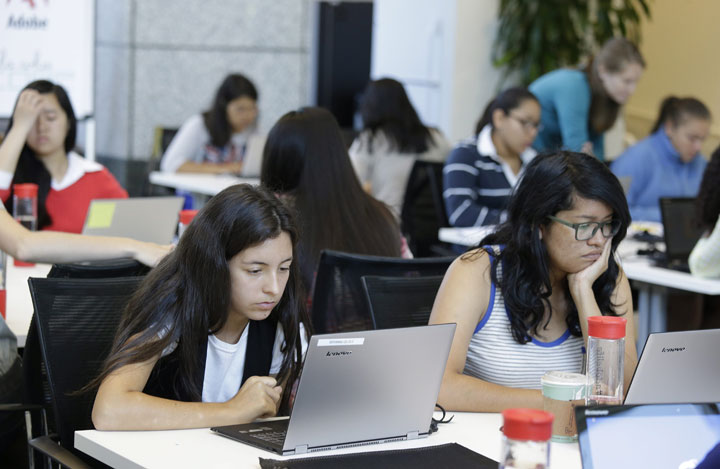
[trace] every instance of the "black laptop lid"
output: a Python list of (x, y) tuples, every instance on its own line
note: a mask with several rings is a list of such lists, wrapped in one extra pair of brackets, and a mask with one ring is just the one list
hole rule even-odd
[(695, 208), (696, 198), (660, 198), (661, 215), (664, 231), (664, 235), (666, 247), (666, 256), (669, 263), (674, 262), (687, 263), (688, 257), (701, 235), (703, 230), (696, 224)]
[(655, 404), (615, 406), (576, 407), (576, 418), (583, 469), (648, 468), (652, 469), (695, 467), (720, 441), (720, 416), (717, 405), (712, 404)]

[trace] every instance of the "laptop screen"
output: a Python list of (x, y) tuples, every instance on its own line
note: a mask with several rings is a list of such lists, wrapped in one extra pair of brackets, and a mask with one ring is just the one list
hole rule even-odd
[(576, 414), (583, 469), (597, 469), (626, 467), (639, 468), (692, 468), (703, 459), (708, 452), (720, 442), (720, 415), (716, 404), (648, 404), (650, 405), (621, 406), (576, 407)]
[(696, 225), (695, 216), (695, 198), (661, 198), (660, 202), (666, 248), (666, 253), (668, 261), (674, 261), (687, 262), (688, 257), (702, 233), (702, 229)]

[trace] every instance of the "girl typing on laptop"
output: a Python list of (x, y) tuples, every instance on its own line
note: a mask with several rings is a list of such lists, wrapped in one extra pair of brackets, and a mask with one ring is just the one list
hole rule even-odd
[(223, 191), (211, 199), (187, 228), (174, 251), (151, 272), (128, 305), (103, 372), (91, 386), (100, 384), (93, 409), (93, 421), (97, 429), (127, 430), (207, 427), (249, 422), (259, 417), (271, 416), (288, 406), (291, 385), (298, 376), (307, 339), (303, 325), (310, 325), (294, 255), (298, 238), (295, 224), (288, 210), (275, 196), (263, 189), (238, 184)]
[(507, 221), (480, 243), (481, 247), (469, 251), (454, 261), (446, 274), (433, 308), (430, 323), (458, 323), (438, 402), (448, 410), (495, 412), (512, 407), (542, 407), (541, 378), (546, 371), (581, 372), (588, 317), (602, 315), (627, 316), (624, 382), (629, 383), (637, 360), (629, 283), (614, 257), (615, 249), (625, 235), (630, 216), (620, 183), (602, 162), (585, 154), (566, 152), (537, 156), (527, 167), (523, 178), (509, 202)]

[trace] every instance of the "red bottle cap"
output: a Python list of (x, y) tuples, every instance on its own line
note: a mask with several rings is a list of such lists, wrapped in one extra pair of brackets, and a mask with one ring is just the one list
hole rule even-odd
[(37, 184), (31, 183), (24, 183), (20, 184), (13, 184), (14, 193), (17, 197), (26, 198), (30, 198), (37, 197), (38, 189)]
[(627, 320), (624, 318), (613, 316), (593, 316), (588, 318), (588, 335), (593, 337), (605, 339), (620, 339), (626, 337), (626, 326)]
[(198, 212), (198, 210), (186, 209), (187, 210), (180, 210), (179, 221), (184, 225), (188, 226)]
[(552, 424), (554, 417), (552, 413), (536, 409), (530, 409), (518, 408), (516, 409), (508, 409), (502, 412), (504, 422), (502, 430), (506, 437), (515, 440), (548, 441), (552, 434)]

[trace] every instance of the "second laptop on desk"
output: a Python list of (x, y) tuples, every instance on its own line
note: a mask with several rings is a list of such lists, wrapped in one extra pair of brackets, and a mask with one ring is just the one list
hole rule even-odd
[(283, 455), (298, 454), (309, 452), (418, 438), (427, 436), (455, 329), (455, 324), (438, 325), (321, 335), (312, 336), (309, 344), (292, 413), (288, 419), (212, 428), (218, 434)]

